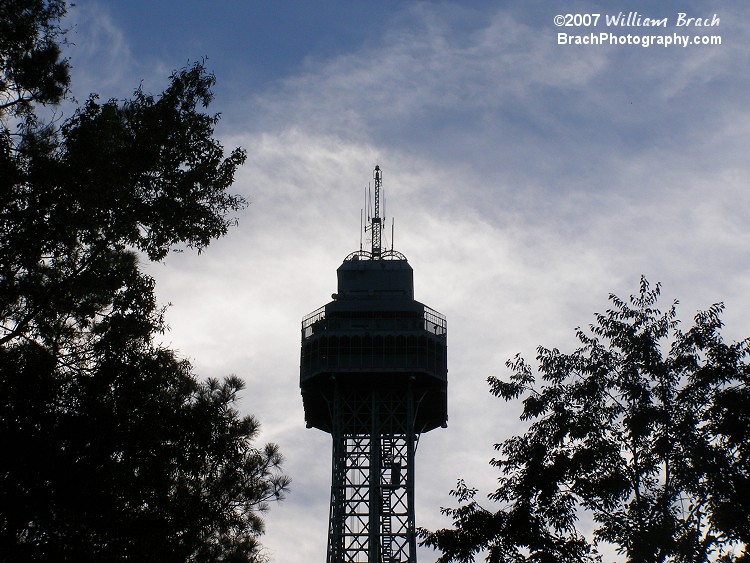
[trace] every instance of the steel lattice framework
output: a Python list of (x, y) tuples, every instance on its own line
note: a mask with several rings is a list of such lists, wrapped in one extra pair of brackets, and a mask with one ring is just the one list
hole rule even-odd
[[(414, 458), (417, 436), (414, 431), (414, 415), (415, 401), (411, 388), (400, 392), (376, 390), (344, 389), (336, 384), (331, 404), (334, 418), (331, 505), (327, 562), (332, 563), (351, 563), (373, 561), (388, 563), (416, 561), (416, 543), (414, 531)], [(371, 432), (362, 433), (360, 429), (369, 427)]]

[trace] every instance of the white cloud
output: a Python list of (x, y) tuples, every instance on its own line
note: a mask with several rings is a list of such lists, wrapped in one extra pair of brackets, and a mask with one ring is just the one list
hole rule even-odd
[(135, 62), (132, 57), (128, 41), (123, 32), (116, 24), (107, 10), (97, 3), (85, 3), (70, 10), (66, 22), (71, 28), (68, 38), (71, 43), (66, 54), (71, 58), (73, 69), (73, 84), (75, 96), (80, 100), (85, 99), (89, 93), (96, 92), (106, 99), (110, 97), (122, 97), (138, 86), (138, 82), (132, 83)]

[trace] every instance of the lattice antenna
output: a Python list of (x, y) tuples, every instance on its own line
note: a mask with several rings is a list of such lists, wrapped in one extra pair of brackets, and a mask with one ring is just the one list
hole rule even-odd
[(381, 256), (381, 231), (380, 202), (380, 192), (382, 185), (382, 172), (380, 169), (379, 165), (376, 165), (374, 170), (373, 177), (375, 181), (374, 210), (374, 215), (371, 219), (372, 251), (371, 249), (373, 259), (379, 259)]
[[(387, 227), (387, 200), (385, 191), (383, 187), (383, 172), (377, 164), (373, 170), (374, 188), (371, 181), (364, 189), (364, 205), (361, 209), (360, 220), (360, 242), (359, 249), (347, 256), (346, 260), (406, 260), (405, 255), (393, 249), (394, 227), (392, 222), (390, 237), (383, 229)], [(365, 245), (371, 246), (368, 250), (363, 249)]]

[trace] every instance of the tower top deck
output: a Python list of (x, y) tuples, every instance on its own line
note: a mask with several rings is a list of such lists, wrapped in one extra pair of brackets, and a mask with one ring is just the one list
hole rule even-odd
[(447, 324), (444, 316), (414, 299), (414, 271), (402, 253), (391, 250), (383, 251), (380, 245), (379, 196), (383, 173), (375, 166), (375, 210), (370, 222), (372, 246), (370, 251), (359, 250), (348, 255), (337, 270), (338, 286), (329, 303), (304, 317), (302, 324), (302, 341), (300, 381), (307, 424), (331, 432), (331, 417), (327, 402), (336, 382), (339, 387), (362, 390), (406, 392), (407, 387), (419, 392), (422, 398), (416, 420), (420, 433), (445, 425), (447, 420)]

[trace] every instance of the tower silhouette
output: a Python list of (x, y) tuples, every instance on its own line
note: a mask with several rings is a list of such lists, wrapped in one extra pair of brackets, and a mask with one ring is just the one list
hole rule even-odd
[(307, 425), (332, 434), (332, 470), (327, 563), (416, 563), (414, 503), (415, 479), (415, 452), (420, 434), (447, 425), (447, 323), (443, 315), (414, 300), (413, 271), (402, 253), (381, 248), (382, 219), (379, 214), (383, 172), (376, 166), (374, 172), (374, 211), (365, 230), (370, 232), (371, 249), (355, 251), (347, 256), (337, 271), (338, 287), (332, 301), (303, 318), (300, 375), (300, 384)]

